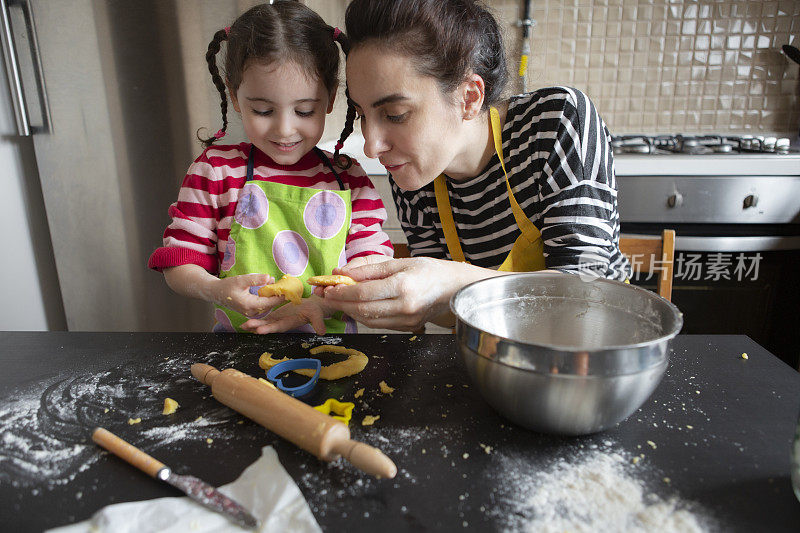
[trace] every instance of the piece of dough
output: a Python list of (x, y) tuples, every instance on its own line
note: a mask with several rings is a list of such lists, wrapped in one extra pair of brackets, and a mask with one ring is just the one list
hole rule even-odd
[[(313, 355), (323, 352), (341, 353), (349, 356), (346, 360), (337, 362), (322, 367), (319, 378), (327, 380), (334, 380), (350, 376), (362, 371), (366, 366), (369, 359), (365, 354), (357, 350), (334, 345), (322, 345), (309, 349), (310, 353)], [(262, 369), (267, 370), (279, 363), (290, 359), (285, 357), (281, 359), (274, 359), (271, 353), (265, 352), (259, 357), (259, 365)], [(313, 369), (299, 369), (293, 371), (299, 374), (309, 377), (313, 377), (314, 373)]]
[(303, 293), (303, 282), (299, 279), (292, 276), (284, 275), (280, 280), (273, 284), (263, 286), (258, 291), (258, 296), (285, 296), (291, 302), (296, 305), (300, 304)]
[(362, 421), (362, 426), (373, 425), (375, 421), (377, 421), (380, 417), (380, 415), (373, 416), (371, 415), (365, 415), (364, 419)]
[(164, 406), (162, 412), (163, 415), (169, 415), (175, 413), (179, 406), (178, 402), (172, 399), (167, 397), (164, 402)]
[(307, 283), (314, 286), (332, 286), (340, 284), (349, 285), (353, 285), (357, 283), (352, 278), (342, 275), (322, 275), (318, 276), (315, 276), (308, 278)]
[(379, 387), (382, 393), (386, 394), (390, 394), (394, 392), (395, 388), (389, 386), (384, 380), (379, 383)]

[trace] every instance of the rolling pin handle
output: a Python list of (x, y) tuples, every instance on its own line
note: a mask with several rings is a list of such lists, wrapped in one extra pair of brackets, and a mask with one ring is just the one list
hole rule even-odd
[(341, 455), (357, 468), (380, 479), (382, 478), (389, 479), (394, 478), (397, 472), (397, 468), (393, 461), (378, 449), (361, 442), (350, 440), (338, 447), (334, 448), (334, 452)]
[(190, 369), (192, 374), (196, 379), (202, 383), (211, 386), (216, 377), (221, 372), (212, 366), (200, 363), (194, 363)]

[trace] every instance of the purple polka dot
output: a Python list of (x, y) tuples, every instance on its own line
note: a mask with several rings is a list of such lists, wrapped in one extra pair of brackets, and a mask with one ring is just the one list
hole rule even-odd
[(339, 255), (338, 264), (336, 265), (340, 268), (344, 267), (347, 263), (347, 261), (345, 247), (343, 247)]
[(220, 269), (225, 271), (229, 270), (234, 266), (235, 262), (236, 242), (229, 236), (221, 264)]
[(216, 322), (211, 332), (220, 333), (231, 333), (235, 332), (235, 328), (232, 325), (230, 319), (224, 311), (220, 309), (216, 309), (214, 315)]
[(279, 269), (285, 274), (293, 276), (299, 276), (304, 272), (308, 263), (309, 247), (300, 234), (289, 230), (285, 230), (279, 232), (273, 241), (272, 248), (272, 255)]
[(345, 323), (345, 333), (358, 333), (357, 325), (354, 319), (347, 315), (343, 315), (343, 319)]
[(242, 189), (238, 202), (234, 219), (242, 226), (249, 229), (257, 229), (265, 223), (268, 217), (269, 207), (269, 202), (263, 190), (254, 183), (246, 183)]
[(316, 237), (323, 239), (328, 239), (338, 234), (344, 224), (347, 210), (344, 200), (332, 191), (321, 191), (310, 198), (304, 210), (304, 222), (309, 231)]

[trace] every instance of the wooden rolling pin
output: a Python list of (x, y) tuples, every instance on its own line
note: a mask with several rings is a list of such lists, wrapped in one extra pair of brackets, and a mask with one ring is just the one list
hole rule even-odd
[(341, 456), (361, 470), (378, 478), (393, 478), (397, 471), (395, 464), (379, 450), (364, 443), (352, 440), (347, 425), (280, 391), (269, 386), (246, 374), (231, 368), (220, 371), (209, 365), (198, 363), (191, 366), (191, 374), (201, 382), (211, 386), (213, 396), (222, 403), (253, 420), (305, 450), (326, 461), (332, 461)]

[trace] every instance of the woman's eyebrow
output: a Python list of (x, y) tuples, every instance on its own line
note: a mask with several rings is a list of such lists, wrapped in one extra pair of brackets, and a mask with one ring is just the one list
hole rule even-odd
[(371, 108), (377, 108), (385, 104), (390, 103), (406, 100), (409, 98), (399, 93), (395, 93), (390, 95), (383, 97), (371, 104)]
[[(388, 103), (392, 103), (400, 101), (408, 100), (409, 98), (399, 93), (396, 93), (383, 97), (371, 104), (371, 108), (377, 108), (383, 105)], [(359, 104), (353, 99), (348, 97), (349, 103), (356, 107), (361, 108), (360, 104)]]

